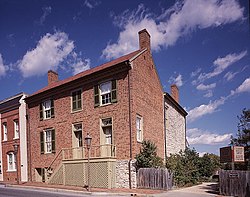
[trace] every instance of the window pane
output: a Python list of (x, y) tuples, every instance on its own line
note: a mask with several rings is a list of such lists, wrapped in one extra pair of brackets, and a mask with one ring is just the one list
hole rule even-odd
[(45, 110), (47, 110), (51, 108), (51, 101), (49, 100), (44, 102), (44, 106)]
[(111, 82), (106, 82), (108, 83), (104, 83), (100, 85), (101, 94), (106, 94), (111, 92)]

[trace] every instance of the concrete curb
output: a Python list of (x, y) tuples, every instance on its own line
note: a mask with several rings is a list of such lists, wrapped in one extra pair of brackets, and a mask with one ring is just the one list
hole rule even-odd
[(3, 185), (5, 187), (15, 188), (26, 189), (30, 189), (44, 191), (50, 191), (63, 193), (64, 192), (68, 193), (83, 194), (89, 195), (102, 196), (130, 196), (147, 197), (151, 197), (155, 195), (156, 194), (145, 194), (131, 193), (119, 192), (121, 193), (105, 192), (94, 192), (82, 191), (70, 189), (57, 188), (47, 187), (30, 186), (24, 185), (20, 185), (4, 184), (0, 184)]

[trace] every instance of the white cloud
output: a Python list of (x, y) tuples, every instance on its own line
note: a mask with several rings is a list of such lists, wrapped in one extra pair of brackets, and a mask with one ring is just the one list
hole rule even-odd
[(232, 90), (231, 93), (231, 95), (237, 94), (245, 92), (249, 92), (250, 94), (250, 77), (246, 79), (245, 80), (238, 88), (235, 89), (237, 90)]
[(90, 9), (92, 9), (99, 5), (101, 3), (99, 1), (93, 0), (85, 0), (84, 3), (84, 5)]
[(213, 71), (208, 73), (203, 73), (199, 75), (198, 79), (199, 81), (203, 81), (207, 79), (209, 79), (216, 76), (220, 74), (226, 69), (234, 63), (240, 60), (247, 55), (247, 51), (242, 51), (242, 52), (238, 54), (234, 53), (232, 54), (228, 54), (227, 56), (220, 58), (222, 57), (217, 58), (213, 63), (214, 67), (215, 67)]
[(209, 103), (210, 104), (203, 104), (188, 111), (188, 115), (187, 118), (189, 122), (192, 122), (206, 115), (211, 114), (217, 111), (219, 106), (223, 105), (226, 99), (227, 98), (223, 97), (219, 99), (212, 102), (211, 100)]
[(224, 75), (224, 78), (228, 81), (232, 80), (235, 76), (235, 75), (239, 73), (240, 72), (234, 72), (234, 73), (230, 71), (228, 72)]
[(23, 77), (28, 77), (37, 75), (41, 75), (46, 74), (48, 70), (52, 69), (53, 70), (57, 70), (58, 65), (71, 53), (74, 48), (74, 46), (73, 41), (69, 40), (67, 35), (63, 32), (57, 32), (53, 35), (48, 33), (46, 35), (42, 37), (35, 48), (29, 51), (24, 55), (23, 59), (18, 62), (18, 66), (22, 73)]
[(195, 88), (198, 90), (207, 90), (212, 89), (216, 87), (216, 83), (213, 83), (208, 85), (200, 84)]
[(78, 57), (78, 53), (77, 55), (74, 51), (72, 54), (73, 60), (72, 66), (73, 72), (74, 75), (84, 71), (90, 69), (90, 59), (85, 59), (85, 60), (81, 58)]
[(73, 41), (69, 40), (68, 35), (63, 32), (57, 32), (53, 34), (48, 33), (42, 37), (35, 48), (31, 50), (26, 52), (22, 59), (17, 62), (19, 68), (22, 73), (23, 77), (37, 76), (41, 75), (46, 74), (48, 70), (57, 70), (59, 66), (63, 69), (63, 65), (67, 64), (65, 69), (70, 69), (75, 74), (90, 68), (90, 60), (81, 58), (74, 50), (75, 47)]
[(183, 85), (182, 76), (180, 73), (176, 78), (172, 77), (170, 77), (169, 82), (171, 84), (175, 84), (179, 87), (181, 87)]
[(187, 137), (189, 144), (193, 145), (194, 144), (199, 144), (214, 145), (226, 143), (229, 143), (231, 135), (232, 135), (231, 133), (225, 134), (220, 135), (220, 134), (215, 133), (207, 131), (204, 131), (200, 129), (197, 128), (187, 129)]
[(212, 90), (208, 90), (206, 94), (205, 93), (204, 97), (209, 98), (213, 96), (213, 91)]
[(162, 15), (158, 16), (151, 13), (141, 4), (136, 11), (131, 12), (127, 10), (119, 16), (115, 16), (115, 24), (122, 29), (121, 30), (119, 37), (116, 43), (109, 43), (103, 51), (102, 56), (108, 59), (115, 58), (138, 48), (138, 43), (137, 32), (145, 28), (148, 30), (151, 35), (151, 40), (152, 50), (155, 51), (160, 50), (161, 47), (167, 47), (175, 44), (179, 38), (186, 36), (198, 29), (202, 29), (224, 25), (230, 23), (243, 19), (244, 8), (241, 8), (238, 2), (234, 0), (186, 0), (184, 1), (179, 1), (172, 7), (166, 10)]
[(201, 71), (201, 68), (197, 68), (196, 70), (192, 72), (190, 76), (193, 77), (197, 76)]
[(5, 65), (4, 65), (1, 53), (0, 54), (0, 77), (5, 75), (7, 70), (7, 66)]
[(42, 8), (43, 12), (43, 14), (40, 19), (40, 25), (43, 25), (44, 21), (45, 23), (46, 18), (51, 12), (52, 9), (49, 5), (48, 7), (44, 7)]

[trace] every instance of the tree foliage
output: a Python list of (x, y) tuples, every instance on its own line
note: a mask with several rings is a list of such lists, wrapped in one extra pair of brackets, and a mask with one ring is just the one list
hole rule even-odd
[(250, 156), (250, 109), (243, 109), (241, 115), (236, 117), (239, 119), (238, 127), (238, 131), (236, 135), (236, 137), (231, 136), (231, 145), (242, 146), (244, 146), (246, 163), (244, 168), (246, 168), (250, 169), (250, 160), (249, 162)]
[(207, 153), (202, 156), (204, 157), (200, 157), (199, 172), (200, 180), (205, 180), (211, 177), (212, 175), (216, 173), (216, 171), (220, 169), (221, 167), (220, 160), (219, 156), (214, 154)]
[(181, 151), (179, 152), (181, 153), (172, 155), (167, 159), (166, 166), (167, 168), (173, 171), (175, 184), (179, 186), (183, 186), (189, 184), (195, 184), (198, 182), (199, 178), (199, 168), (198, 170), (199, 162), (199, 156), (195, 149), (190, 150), (192, 149), (187, 148), (185, 151)]
[(212, 154), (207, 153), (203, 157), (199, 157), (199, 155), (196, 151), (195, 149), (191, 149), (187, 148), (184, 152), (180, 150), (179, 154), (173, 154), (169, 157), (167, 158), (166, 165), (167, 168), (173, 171), (174, 175), (174, 180), (176, 185), (181, 186), (197, 184), (200, 181), (209, 180), (214, 173), (220, 168), (220, 165), (219, 156)]
[(136, 160), (136, 166), (137, 170), (141, 168), (149, 168), (154, 167), (152, 168), (162, 167), (163, 165), (163, 159), (158, 156), (157, 155), (157, 147), (154, 143), (149, 140), (147, 140), (142, 142), (142, 146), (139, 154), (137, 154), (135, 158)]

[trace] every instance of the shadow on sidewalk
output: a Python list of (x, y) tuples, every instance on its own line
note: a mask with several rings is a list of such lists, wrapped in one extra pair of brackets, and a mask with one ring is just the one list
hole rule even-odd
[(207, 190), (204, 192), (208, 193), (213, 194), (219, 194), (219, 184), (217, 183), (212, 183), (208, 185), (202, 187), (202, 189)]

